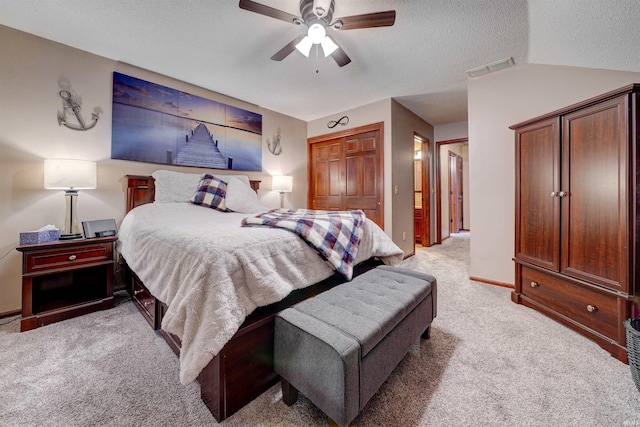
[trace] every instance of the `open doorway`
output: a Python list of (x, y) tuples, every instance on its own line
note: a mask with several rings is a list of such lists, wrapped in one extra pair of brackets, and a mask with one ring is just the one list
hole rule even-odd
[(414, 230), (414, 238), (416, 246), (430, 246), (431, 242), (430, 200), (430, 159), (429, 140), (426, 138), (414, 133)]
[(448, 165), (449, 169), (448, 171), (449, 181), (448, 185), (449, 191), (449, 233), (458, 233), (463, 227), (463, 160), (461, 156), (449, 150), (448, 155)]
[[(445, 239), (449, 237), (453, 226), (460, 230), (469, 231), (470, 223), (468, 170), (469, 153), (468, 148), (468, 138), (461, 138), (436, 142), (435, 177), (435, 201), (436, 205), (435, 243), (440, 244)], [(462, 166), (458, 169), (458, 159), (455, 164), (460, 173), (456, 173), (454, 180), (463, 184), (459, 186), (461, 201), (457, 202), (458, 191), (451, 191), (450, 184), (451, 178), (449, 152), (453, 152), (462, 158)], [(459, 211), (459, 215), (450, 216), (451, 205)], [(452, 200), (452, 193), (456, 193), (456, 200)], [(454, 219), (453, 225), (451, 220)]]

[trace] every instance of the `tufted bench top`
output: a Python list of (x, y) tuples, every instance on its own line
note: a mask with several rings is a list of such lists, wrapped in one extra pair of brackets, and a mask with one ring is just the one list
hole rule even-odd
[(435, 281), (434, 277), (423, 273), (386, 266), (380, 266), (357, 277), (352, 282), (346, 283), (298, 304), (288, 309), (297, 311), (328, 325), (357, 341), (360, 345), (361, 357), (365, 356), (386, 336), (422, 301), (431, 293), (431, 283)]

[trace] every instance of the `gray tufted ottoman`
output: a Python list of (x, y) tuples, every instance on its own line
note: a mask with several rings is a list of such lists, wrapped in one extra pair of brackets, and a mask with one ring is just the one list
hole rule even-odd
[(274, 360), (275, 370), (281, 377), (283, 400), (288, 406), (296, 402), (298, 390), (302, 393), (338, 425), (347, 425), (355, 418), (401, 360), (418, 337), (429, 338), (430, 326), (436, 315), (437, 288), (436, 279), (429, 275), (388, 266), (380, 266), (363, 274), (348, 282), (295, 305), (279, 313), (275, 320), (275, 339)]

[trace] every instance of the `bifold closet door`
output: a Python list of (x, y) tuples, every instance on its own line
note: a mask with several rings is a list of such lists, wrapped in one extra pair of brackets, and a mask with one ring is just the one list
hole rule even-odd
[(310, 152), (309, 165), (310, 169), (309, 196), (308, 205), (310, 209), (333, 210), (363, 210), (368, 218), (383, 228), (383, 173), (382, 164), (381, 129), (374, 129), (337, 137), (311, 141), (309, 148)]

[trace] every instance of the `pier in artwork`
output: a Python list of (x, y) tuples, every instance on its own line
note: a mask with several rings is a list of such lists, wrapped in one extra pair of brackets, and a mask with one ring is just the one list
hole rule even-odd
[(176, 155), (175, 164), (203, 167), (218, 169), (231, 169), (231, 160), (226, 159), (219, 149), (216, 141), (209, 132), (207, 128), (203, 123), (199, 123), (192, 132), (192, 134), (186, 136), (186, 143), (182, 145)]

